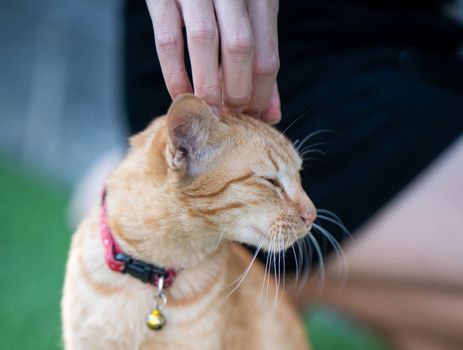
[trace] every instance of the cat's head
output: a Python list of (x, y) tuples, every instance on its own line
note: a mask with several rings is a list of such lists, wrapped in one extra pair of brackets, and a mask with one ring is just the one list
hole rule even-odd
[[(316, 209), (302, 187), (299, 173), (302, 161), (291, 142), (273, 127), (248, 116), (238, 113), (223, 113), (218, 119), (204, 101), (186, 93), (175, 99), (166, 116), (158, 119), (143, 132), (131, 138), (132, 150), (127, 161), (125, 180), (130, 181), (130, 193), (138, 192), (146, 210), (144, 223), (153, 222), (153, 232), (160, 229), (181, 230), (184, 238), (201, 241), (201, 235), (213, 240), (228, 239), (253, 245), (275, 251), (286, 248), (308, 232), (316, 216)], [(131, 202), (127, 195), (127, 211)], [(142, 215), (139, 208), (136, 215)]]

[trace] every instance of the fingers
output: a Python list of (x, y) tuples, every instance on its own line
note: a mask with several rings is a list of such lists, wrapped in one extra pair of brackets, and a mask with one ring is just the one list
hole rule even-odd
[(219, 83), (218, 68), (218, 33), (213, 4), (210, 0), (182, 0), (181, 5), (187, 34), (188, 46), (190, 57), (195, 95), (202, 98), (211, 106), (218, 109), (221, 105), (221, 95)]
[[(176, 0), (146, 0), (153, 23), (157, 50), (164, 78), (170, 94), (173, 98), (178, 94), (193, 91), (185, 68), (183, 47), (182, 18), (186, 28), (189, 54), (191, 63), (194, 91), (197, 96), (202, 98), (217, 112), (222, 103), (233, 110), (243, 111), (259, 116), (265, 121), (272, 123), (277, 122), (281, 116), (280, 102), (276, 81), (279, 64), (277, 26), (278, 0)], [(219, 39), (219, 30), (221, 39), (223, 83), (219, 83), (218, 45)]]
[(261, 120), (272, 125), (278, 123), (281, 119), (281, 104), (277, 83), (275, 83), (273, 89), (269, 107), (268, 108), (268, 109), (261, 114)]
[[(249, 1), (249, 5), (248, 9), (254, 37), (253, 79), (251, 100), (246, 110), (250, 113), (259, 115), (269, 108), (273, 90), (274, 88), (279, 67), (278, 42), (277, 24), (278, 0), (270, 0), (268, 1)], [(278, 119), (275, 110), (268, 112), (273, 113), (272, 120)], [(276, 89), (275, 101), (279, 101), (278, 90)]]
[(245, 1), (215, 0), (215, 8), (220, 34), (223, 79), (222, 86), (222, 96), (224, 105), (234, 110), (241, 110), (251, 101), (252, 77), (253, 42), (252, 31)]
[(156, 47), (162, 71), (167, 88), (172, 98), (181, 93), (192, 92), (192, 88), (185, 68), (184, 57), (184, 48), (182, 32), (182, 21), (179, 10), (175, 1), (166, 1), (148, 0), (147, 4), (153, 24)]

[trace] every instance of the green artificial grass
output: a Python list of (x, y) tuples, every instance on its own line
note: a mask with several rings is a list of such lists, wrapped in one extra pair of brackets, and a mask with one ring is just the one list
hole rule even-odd
[(67, 193), (56, 186), (43, 184), (31, 175), (27, 176), (17, 169), (6, 165), (5, 161), (0, 161), (0, 298), (0, 348), (5, 350), (14, 349), (26, 349), (43, 350), (61, 349), (60, 310), (59, 306), (65, 263), (70, 235), (65, 223), (65, 210), (67, 203)]
[(357, 323), (340, 313), (327, 307), (318, 306), (312, 308), (306, 313), (304, 318), (305, 324), (308, 329), (309, 337), (314, 350), (390, 350), (391, 348), (385, 344), (382, 340), (365, 327)]
[[(50, 350), (62, 348), (60, 322), (60, 302), (65, 263), (71, 234), (65, 224), (65, 215), (68, 199), (68, 192), (56, 185), (39, 179), (30, 173), (26, 174), (0, 158), (0, 306), (0, 350), (14, 350), (19, 349)], [(305, 323), (309, 330), (310, 338), (314, 350), (384, 350), (389, 349), (370, 332), (329, 309), (316, 308), (306, 312)]]

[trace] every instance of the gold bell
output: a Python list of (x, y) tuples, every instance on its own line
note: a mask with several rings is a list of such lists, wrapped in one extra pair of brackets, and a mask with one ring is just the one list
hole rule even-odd
[(153, 309), (152, 313), (148, 315), (146, 322), (147, 325), (150, 329), (155, 330), (159, 330), (163, 328), (166, 322), (165, 318), (158, 308), (154, 308), (156, 309)]

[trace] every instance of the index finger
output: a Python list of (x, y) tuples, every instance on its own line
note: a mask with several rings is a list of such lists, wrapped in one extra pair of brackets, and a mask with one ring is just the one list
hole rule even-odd
[(181, 17), (175, 1), (164, 1), (148, 0), (147, 4), (150, 14), (152, 20), (155, 38), (156, 48), (162, 72), (168, 91), (172, 98), (181, 93), (192, 92), (192, 87), (186, 71), (184, 59), (184, 48)]
[(194, 1), (188, 0), (181, 1), (183, 16), (187, 33), (188, 47), (191, 65), (194, 89), (194, 93), (212, 107), (217, 110), (221, 107), (221, 94), (219, 82), (218, 53), (218, 33), (216, 20), (213, 5), (211, 0), (198, 0)]

